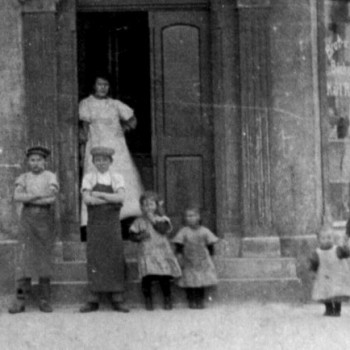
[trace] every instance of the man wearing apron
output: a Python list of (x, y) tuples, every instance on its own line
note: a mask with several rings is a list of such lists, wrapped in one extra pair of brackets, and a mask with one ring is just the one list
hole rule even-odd
[(114, 150), (106, 147), (96, 147), (91, 149), (92, 160), (96, 170), (85, 175), (83, 179), (82, 188), (83, 201), (87, 205), (88, 211), (87, 234), (87, 267), (90, 295), (87, 303), (81, 307), (80, 312), (89, 312), (98, 310), (99, 306), (99, 298), (101, 293), (108, 293), (111, 297), (112, 306), (115, 311), (124, 312), (130, 311), (125, 306), (123, 302), (125, 272), (123, 246), (119, 215), (125, 197), (124, 178), (119, 174), (113, 173), (109, 170), (113, 160)]

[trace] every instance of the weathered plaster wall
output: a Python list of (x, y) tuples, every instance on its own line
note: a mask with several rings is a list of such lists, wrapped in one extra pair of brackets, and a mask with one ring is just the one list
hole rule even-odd
[(320, 138), (317, 93), (317, 85), (315, 87), (313, 66), (316, 52), (313, 48), (315, 38), (312, 27), (312, 8), (313, 0), (274, 0), (272, 2), (270, 35), (271, 39), (272, 91), (272, 103), (273, 107), (271, 115), (270, 132), (272, 199), (274, 227), (280, 236), (295, 236), (316, 233), (321, 220), (322, 211), (320, 153)]
[(23, 95), (23, 65), (21, 43), (21, 20), (20, 5), (18, 0), (0, 0), (0, 46), (1, 50), (0, 59), (0, 162), (0, 239), (11, 238), (16, 231), (16, 212), (11, 200), (14, 180), (21, 170), (23, 159), (23, 147), (25, 147), (25, 142), (24, 117), (22, 113)]

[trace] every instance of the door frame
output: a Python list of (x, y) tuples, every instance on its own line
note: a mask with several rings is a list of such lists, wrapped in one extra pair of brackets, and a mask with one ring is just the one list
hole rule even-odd
[(77, 11), (80, 12), (111, 11), (111, 12), (126, 11), (139, 11), (162, 10), (166, 10), (173, 9), (171, 10), (184, 9), (182, 10), (191, 9), (209, 9), (210, 7), (211, 0), (142, 0), (118, 0), (118, 2), (114, 2), (110, 0), (77, 0)]
[[(213, 121), (214, 175), (213, 186), (215, 205), (215, 223), (217, 236), (223, 237), (227, 235), (240, 238), (242, 229), (242, 196), (240, 188), (241, 180), (240, 168), (241, 164), (239, 131), (234, 131), (240, 129), (240, 109), (234, 106), (239, 106), (240, 102), (239, 90), (240, 86), (240, 75), (236, 73), (232, 79), (232, 70), (239, 65), (239, 33), (236, 20), (237, 3), (230, 0), (122, 0), (115, 2), (109, 0), (76, 0), (76, 12), (116, 12), (170, 10), (205, 10), (209, 11), (210, 51), (210, 56), (212, 68), (210, 73), (212, 82), (211, 98), (213, 105), (212, 115)], [(230, 68), (225, 57), (227, 53), (232, 54)], [(233, 39), (227, 44), (228, 37)], [(232, 139), (233, 134), (237, 140)], [(151, 81), (151, 90), (153, 82)]]

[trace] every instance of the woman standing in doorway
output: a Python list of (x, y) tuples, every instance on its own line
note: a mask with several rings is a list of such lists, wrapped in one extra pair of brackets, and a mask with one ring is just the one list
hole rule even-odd
[[(109, 97), (110, 86), (109, 79), (104, 75), (97, 75), (94, 82), (94, 93), (80, 102), (79, 109), (79, 117), (83, 124), (84, 134), (88, 136), (85, 150), (84, 167), (83, 171), (84, 175), (90, 173), (94, 168), (90, 152), (93, 147), (107, 147), (112, 148), (115, 152), (115, 159), (111, 166), (111, 171), (121, 174), (125, 180), (125, 200), (120, 215), (121, 220), (141, 215), (139, 200), (141, 194), (143, 190), (140, 177), (136, 167), (133, 161), (126, 143), (124, 133), (135, 128), (137, 123), (133, 111), (130, 107), (118, 100)], [(86, 226), (87, 222), (87, 212), (86, 207), (83, 202), (82, 209), (81, 226)]]

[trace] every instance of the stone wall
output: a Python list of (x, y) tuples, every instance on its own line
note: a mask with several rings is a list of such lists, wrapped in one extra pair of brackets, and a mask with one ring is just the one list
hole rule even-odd
[[(311, 13), (311, 4), (315, 1), (305, 0), (292, 1), (286, 0), (273, 0), (271, 4), (270, 30), (271, 48), (272, 113), (270, 123), (272, 202), (273, 223), (278, 235), (283, 236), (304, 235), (316, 232), (321, 220), (322, 206), (319, 127), (319, 118), (316, 107), (313, 64)], [(1, 55), (0, 60), (0, 120), (1, 124), (0, 135), (0, 213), (0, 234), (8, 234), (15, 231), (15, 214), (11, 202), (12, 186), (14, 178), (21, 170), (25, 143), (24, 116), (21, 112), (23, 100), (23, 66), (21, 42), (21, 18), (19, 0), (0, 0), (1, 9), (0, 34)], [(237, 207), (234, 212), (240, 212)]]
[[(298, 257), (298, 273), (306, 286), (310, 280), (305, 268), (305, 259), (314, 245), (314, 239), (307, 238), (316, 232), (321, 222), (322, 210), (320, 139), (317, 86), (317, 65), (315, 45), (315, 33), (312, 24), (312, 7), (317, 0), (271, 0), (270, 30), (272, 107), (269, 123), (269, 139), (271, 162), (272, 215), (273, 225), (277, 233), (282, 239), (282, 255)], [(25, 117), (23, 113), (24, 89), (20, 6), (18, 0), (0, 0), (0, 45), (1, 49), (0, 62), (0, 221), (0, 241), (16, 238), (17, 228), (17, 214), (12, 201), (13, 183), (16, 176), (23, 171), (23, 153), (26, 143)], [(1, 288), (11, 289), (12, 285), (15, 255), (13, 245), (5, 243), (1, 247), (3, 264), (0, 264)], [(223, 86), (225, 104), (233, 107), (227, 113), (236, 114), (233, 94), (240, 95), (233, 83), (226, 82)], [(229, 198), (224, 200), (234, 204), (230, 208), (233, 213), (227, 213), (227, 222), (234, 222), (239, 226), (240, 216), (240, 200)], [(240, 148), (238, 142), (232, 142), (230, 147), (238, 163), (224, 175), (238, 177)], [(237, 80), (236, 67), (231, 66), (226, 72), (233, 81)], [(237, 178), (228, 181), (235, 190), (229, 192), (238, 195), (239, 185)], [(227, 54), (223, 59), (225, 66), (236, 53), (223, 50)], [(227, 46), (234, 36), (223, 36), (223, 47)], [(225, 25), (235, 17), (233, 13), (225, 18)], [(233, 128), (235, 138), (239, 138), (239, 127)], [(223, 232), (230, 229), (223, 223)], [(239, 47), (236, 42), (231, 47)]]
[(318, 230), (322, 216), (322, 199), (320, 139), (320, 123), (318, 109), (317, 85), (315, 81), (317, 70), (317, 62), (316, 34), (312, 25), (313, 6), (316, 2), (312, 0), (272, 0), (271, 5), (271, 25), (270, 29), (271, 45), (271, 64), (272, 108), (270, 130), (271, 170), (273, 225), (280, 237), (295, 236), (314, 234)]
[(21, 41), (21, 20), (20, 5), (18, 0), (0, 0), (0, 45), (1, 49), (0, 62), (0, 143), (0, 240), (10, 238), (14, 236), (16, 232), (16, 211), (12, 201), (13, 182), (16, 176), (22, 171), (23, 159), (23, 149), (25, 145), (24, 115), (22, 113), (23, 105), (23, 65)]
[(282, 0), (273, 0), (272, 5), (270, 33), (271, 43), (271, 64), (272, 106), (270, 129), (270, 135), (272, 198), (273, 226), (281, 240), (281, 250), (282, 256), (296, 258), (297, 275), (301, 279), (303, 288), (303, 300), (309, 300), (312, 282), (311, 274), (308, 268), (308, 257), (316, 244), (316, 234), (321, 225), (323, 212), (322, 196), (321, 143), (317, 66), (316, 0), (300, 0), (296, 1)]

